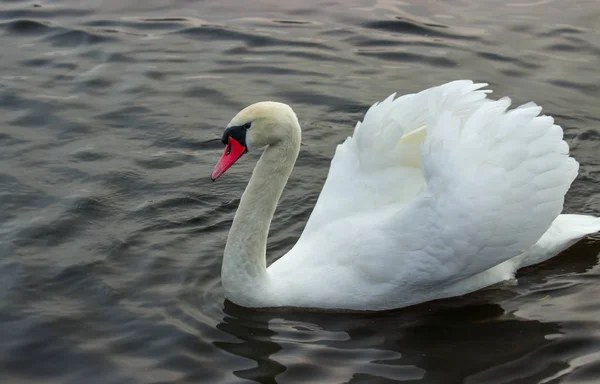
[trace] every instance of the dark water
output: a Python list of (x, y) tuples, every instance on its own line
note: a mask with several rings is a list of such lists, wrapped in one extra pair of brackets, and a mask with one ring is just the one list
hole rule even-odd
[(250, 155), (215, 184), (208, 177), (222, 149), (217, 139), (226, 123), (242, 106), (271, 98), (293, 105), (305, 130), (300, 157), (273, 223), (268, 259), (275, 259), (289, 249), (301, 232), (319, 193), (333, 152), (371, 103), (395, 91), (413, 92), (461, 77), (490, 82), (497, 97), (509, 95), (518, 103), (535, 100), (560, 123), (582, 169), (566, 199), (566, 211), (600, 215), (600, 84), (600, 4), (596, 1), (415, 1), (415, 5), (392, 1), (158, 1), (8, 1), (0, 3), (0, 383), (306, 383), (388, 383), (397, 381), (431, 383), (600, 383), (600, 241), (587, 239), (554, 261), (521, 272), (517, 284), (509, 284), (462, 297), (376, 315), (351, 315), (253, 311), (224, 302), (219, 273), (226, 234), (257, 154)]

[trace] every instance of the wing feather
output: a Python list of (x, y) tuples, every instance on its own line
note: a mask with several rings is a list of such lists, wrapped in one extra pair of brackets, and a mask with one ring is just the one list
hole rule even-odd
[(307, 239), (329, 224), (358, 214), (367, 215), (372, 212), (374, 216), (365, 230), (365, 236), (384, 231), (388, 250), (386, 255), (380, 255), (383, 264), (396, 262), (405, 266), (394, 273), (392, 285), (408, 280), (412, 284), (423, 284), (422, 288), (449, 284), (484, 271), (527, 250), (536, 243), (562, 210), (564, 195), (577, 174), (578, 164), (569, 154), (568, 145), (562, 140), (563, 132), (550, 116), (540, 116), (541, 108), (534, 103), (528, 103), (511, 110), (509, 97), (494, 101), (487, 98), (489, 91), (480, 89), (486, 85), (460, 80), (417, 93), (396, 98), (392, 95), (369, 109), (362, 122), (357, 122), (353, 135), (337, 147), (326, 182), (300, 240)]
[[(475, 107), (463, 120), (453, 113), (452, 103), (442, 105), (436, 119), (431, 125), (421, 150), (423, 169), (427, 187), (410, 206), (393, 219), (398, 221), (389, 227), (401, 235), (396, 237), (399, 244), (410, 240), (427, 250), (426, 255), (420, 255), (421, 260), (414, 260), (415, 256), (408, 255), (407, 263), (436, 265), (440, 268), (429, 268), (422, 281), (427, 283), (454, 282), (486, 270), (527, 250), (536, 243), (562, 210), (565, 194), (578, 172), (578, 163), (568, 155), (568, 146), (562, 139), (562, 130), (550, 116), (537, 116), (542, 109), (532, 103), (507, 112), (511, 100), (504, 98)], [(421, 224), (413, 230), (414, 217), (420, 217)]]
[(456, 102), (456, 114), (465, 113), (474, 105), (482, 104), (490, 91), (478, 90), (488, 84), (476, 84), (469, 80), (459, 80), (417, 93), (402, 96), (394, 100), (395, 94), (391, 95), (383, 101), (373, 104), (366, 113), (362, 122), (357, 122), (352, 137), (348, 137), (343, 144), (338, 145), (324, 186), (302, 236), (306, 236), (333, 221), (358, 213), (412, 200), (423, 189), (424, 181), (421, 170), (421, 145), (426, 133), (426, 128), (434, 116), (439, 104), (449, 94)]

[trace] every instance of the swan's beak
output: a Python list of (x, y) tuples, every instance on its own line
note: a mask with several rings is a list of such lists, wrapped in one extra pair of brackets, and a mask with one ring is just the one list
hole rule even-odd
[(211, 176), (211, 180), (214, 181), (232, 166), (243, 154), (247, 152), (247, 148), (232, 137), (229, 137), (223, 154), (221, 158), (214, 168)]

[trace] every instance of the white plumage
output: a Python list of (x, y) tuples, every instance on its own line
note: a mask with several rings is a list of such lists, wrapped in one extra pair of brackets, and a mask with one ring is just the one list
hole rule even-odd
[[(540, 115), (541, 108), (532, 102), (509, 111), (510, 99), (490, 100), (482, 88), (487, 85), (461, 80), (395, 99), (393, 95), (369, 108), (362, 123), (357, 123), (353, 135), (337, 148), (327, 179), (314, 210), (298, 242), (290, 252), (275, 262), (259, 278), (234, 269), (249, 261), (225, 263), (230, 270), (223, 273), (225, 288), (229, 298), (241, 305), (269, 307), (284, 306), (338, 309), (373, 310), (396, 308), (434, 299), (464, 294), (512, 277), (519, 267), (542, 261), (556, 254), (586, 234), (600, 230), (600, 218), (578, 215), (560, 215), (565, 194), (577, 174), (578, 164), (569, 154), (569, 147), (562, 139), (563, 132), (550, 116)], [(245, 216), (262, 207), (252, 197), (252, 180), (239, 206)], [(276, 171), (269, 171), (274, 186), (284, 185), (290, 172), (281, 172), (281, 180), (277, 180)], [(244, 121), (255, 113), (244, 110), (232, 122)], [(268, 168), (269, 160), (261, 160), (252, 179), (260, 176), (259, 166)], [(298, 152), (291, 149), (276, 156), (295, 158)], [(243, 232), (235, 223), (228, 241)], [(259, 123), (247, 132), (253, 136), (252, 129), (261, 130)], [(233, 247), (229, 253), (244, 252)], [(275, 201), (280, 197), (274, 187)]]

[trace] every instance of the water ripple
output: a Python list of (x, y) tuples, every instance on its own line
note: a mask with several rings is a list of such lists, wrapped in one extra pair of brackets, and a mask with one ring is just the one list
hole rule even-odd
[(206, 25), (204, 26), (187, 28), (176, 32), (189, 38), (214, 41), (225, 40), (236, 40), (243, 41), (249, 46), (257, 47), (274, 46), (296, 46), (310, 48), (321, 48), (327, 50), (333, 49), (323, 44), (312, 41), (290, 40), (285, 40), (272, 37), (259, 35), (254, 33), (249, 33), (214, 25)]
[(421, 24), (413, 20), (404, 19), (398, 16), (395, 20), (379, 20), (366, 22), (362, 24), (363, 27), (378, 30), (389, 32), (396, 34), (408, 34), (438, 38), (444, 38), (460, 40), (478, 40), (478, 36), (473, 36), (451, 33), (447, 26), (436, 24)]
[(419, 63), (424, 63), (436, 67), (452, 67), (457, 65), (457, 63), (451, 59), (435, 56), (422, 55), (408, 52), (396, 52), (388, 50), (379, 51), (375, 50), (361, 50), (357, 52), (359, 55), (376, 57), (384, 60)]

